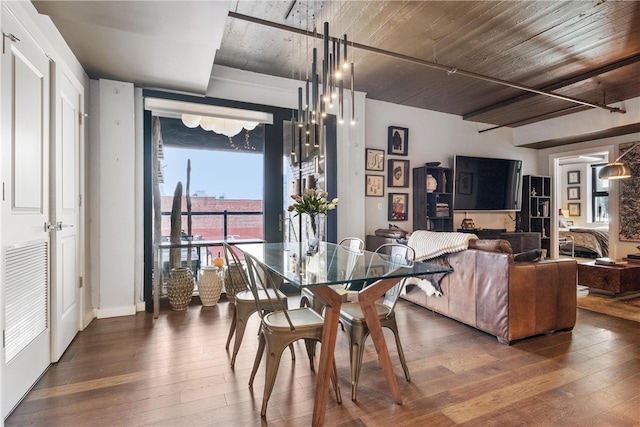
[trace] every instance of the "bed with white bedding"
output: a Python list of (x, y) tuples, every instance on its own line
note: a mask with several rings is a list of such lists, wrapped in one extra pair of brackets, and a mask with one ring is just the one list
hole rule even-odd
[(560, 254), (588, 258), (593, 258), (608, 257), (609, 253), (609, 247), (608, 226), (601, 226), (599, 227), (575, 227), (559, 228), (559, 238), (560, 242), (559, 249)]

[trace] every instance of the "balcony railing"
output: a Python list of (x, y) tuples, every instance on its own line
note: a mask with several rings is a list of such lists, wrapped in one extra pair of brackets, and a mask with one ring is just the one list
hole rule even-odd
[[(195, 236), (201, 235), (203, 239), (224, 239), (224, 240), (236, 238), (264, 238), (264, 232), (263, 221), (264, 211), (235, 211), (231, 212), (226, 210), (224, 211), (200, 211), (192, 212), (192, 234)], [(161, 212), (163, 218), (162, 236), (169, 236), (171, 227), (169, 221), (170, 221), (171, 211), (165, 211)], [(181, 211), (182, 218), (183, 232), (186, 228), (186, 223), (187, 211)], [(222, 221), (208, 221), (202, 219), (209, 217), (221, 217)], [(234, 221), (233, 217), (245, 217), (244, 221), (238, 222)], [(221, 228), (222, 235), (218, 234)], [(251, 219), (252, 216), (257, 218)]]

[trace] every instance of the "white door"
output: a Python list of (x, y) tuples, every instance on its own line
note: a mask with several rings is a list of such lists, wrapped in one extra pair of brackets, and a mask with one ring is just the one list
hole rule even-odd
[(5, 339), (2, 354), (2, 417), (6, 416), (50, 364), (49, 266), (50, 234), (46, 227), (49, 217), (49, 59), (7, 8), (2, 14), (3, 41), (1, 66), (2, 118), (1, 156), (2, 166), (2, 233), (1, 250), (3, 266), (2, 284), (4, 291), (2, 306)]
[(81, 105), (81, 93), (65, 74), (58, 69), (56, 73), (55, 114), (55, 136), (51, 151), (52, 160), (51, 207), (56, 230), (52, 235), (52, 249), (51, 253), (52, 281), (52, 362), (58, 361), (79, 330), (80, 326), (79, 251), (79, 165)]

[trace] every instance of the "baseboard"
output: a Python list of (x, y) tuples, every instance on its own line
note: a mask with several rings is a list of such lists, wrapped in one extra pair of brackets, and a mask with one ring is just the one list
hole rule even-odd
[(132, 315), (136, 315), (136, 305), (124, 307), (118, 307), (106, 309), (98, 309), (95, 316), (99, 319), (104, 318), (116, 317)]
[(144, 302), (138, 302), (136, 305), (136, 311), (138, 312), (145, 311), (146, 309), (146, 303)]

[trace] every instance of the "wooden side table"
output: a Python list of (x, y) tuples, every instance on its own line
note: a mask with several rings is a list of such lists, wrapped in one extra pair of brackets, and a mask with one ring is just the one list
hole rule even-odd
[(595, 261), (583, 264), (578, 264), (578, 285), (609, 291), (615, 294), (627, 292), (636, 290), (640, 290), (640, 263), (633, 263), (629, 262), (626, 266), (614, 266), (596, 265)]

